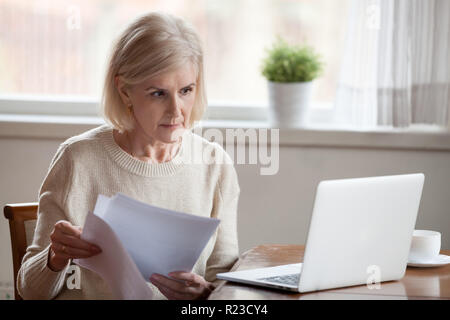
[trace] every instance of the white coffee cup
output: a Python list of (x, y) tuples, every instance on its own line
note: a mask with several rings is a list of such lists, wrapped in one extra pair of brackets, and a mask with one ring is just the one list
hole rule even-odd
[(441, 244), (441, 233), (436, 231), (424, 230), (414, 230), (411, 245), (409, 256), (409, 261), (419, 261), (424, 262), (431, 261), (439, 255)]

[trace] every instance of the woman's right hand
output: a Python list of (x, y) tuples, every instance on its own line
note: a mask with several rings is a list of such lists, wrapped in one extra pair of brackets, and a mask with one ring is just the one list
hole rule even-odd
[(82, 258), (87, 258), (101, 253), (101, 249), (97, 246), (81, 239), (82, 228), (78, 226), (73, 226), (69, 221), (61, 220), (56, 223), (50, 236), (51, 242), (50, 251), (48, 261), (48, 267), (52, 270), (56, 272), (63, 270), (71, 259)]

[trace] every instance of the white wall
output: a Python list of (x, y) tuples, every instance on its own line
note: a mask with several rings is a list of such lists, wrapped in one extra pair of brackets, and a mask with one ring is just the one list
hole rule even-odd
[[(432, 229), (442, 231), (442, 248), (450, 250), (450, 150), (402, 149), (346, 147), (312, 146), (297, 145), (297, 146), (282, 145), (280, 149), (280, 165), (278, 174), (271, 176), (260, 175), (259, 165), (236, 165), (241, 188), (241, 195), (239, 205), (239, 239), (241, 252), (261, 243), (296, 243), (301, 244), (305, 242), (316, 186), (321, 179), (328, 179), (422, 172), (426, 175), (424, 190), (416, 228)], [(7, 137), (0, 135), (0, 204), (2, 208), (7, 203), (36, 201), (40, 185), (47, 171), (50, 161), (58, 146), (64, 139), (36, 139)], [(13, 275), (12, 268), (9, 229), (6, 219), (0, 217), (0, 282), (12, 282)]]
[(410, 151), (401, 150), (366, 149), (300, 147), (280, 148), (280, 170), (276, 176), (259, 176), (257, 168), (241, 165), (237, 166), (242, 192), (239, 207), (239, 232), (241, 251), (262, 243), (305, 243), (315, 192), (315, 188), (320, 180), (421, 172), (425, 173), (426, 177), (416, 228), (436, 230), (442, 232), (442, 248), (450, 248), (450, 152)]

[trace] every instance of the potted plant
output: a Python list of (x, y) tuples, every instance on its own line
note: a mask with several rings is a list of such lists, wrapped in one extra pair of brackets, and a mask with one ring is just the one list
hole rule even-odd
[(263, 59), (262, 70), (262, 75), (268, 80), (269, 98), (269, 122), (274, 127), (300, 127), (305, 125), (307, 120), (308, 108), (311, 98), (313, 80), (317, 78), (322, 72), (323, 66), (320, 55), (315, 52), (310, 46), (289, 45), (286, 41), (279, 37), (270, 49), (266, 49), (268, 55)]

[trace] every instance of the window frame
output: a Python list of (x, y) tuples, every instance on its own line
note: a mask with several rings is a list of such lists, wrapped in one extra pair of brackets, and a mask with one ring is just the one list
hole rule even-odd
[[(2, 94), (0, 97), (0, 114), (35, 115), (43, 115), (89, 117), (101, 117), (99, 110), (99, 100), (88, 96), (27, 95), (11, 94)], [(234, 101), (216, 101), (210, 102), (203, 118), (208, 120), (231, 121), (241, 121), (268, 122), (268, 105), (261, 103), (253, 103)], [(327, 124), (332, 125), (333, 122), (334, 110), (331, 102), (329, 105), (311, 102), (313, 106), (320, 105), (320, 107), (310, 108), (310, 118), (312, 124)]]

